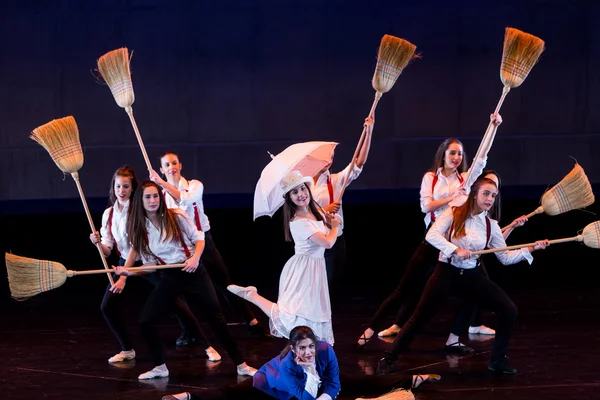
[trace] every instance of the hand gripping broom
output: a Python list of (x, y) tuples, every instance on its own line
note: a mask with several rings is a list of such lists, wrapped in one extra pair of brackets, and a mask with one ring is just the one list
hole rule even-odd
[[(577, 162), (573, 169), (557, 184), (549, 190), (545, 192), (542, 197), (540, 206), (526, 216), (528, 218), (534, 215), (544, 212), (551, 216), (558, 215), (571, 210), (584, 208), (594, 203), (595, 199), (591, 185), (582, 167)], [(503, 232), (513, 227), (513, 223), (501, 229)]]
[[(506, 27), (505, 32), (502, 61), (500, 71), (500, 78), (504, 86), (502, 94), (493, 114), (498, 114), (506, 96), (512, 88), (518, 87), (523, 83), (545, 49), (545, 42), (537, 37), (514, 28)], [(493, 129), (493, 121), (490, 122), (481, 143), (473, 160), (486, 156), (491, 148), (495, 135), (495, 129)], [(471, 178), (472, 170), (470, 170), (464, 182), (471, 182)]]
[[(58, 167), (65, 173), (69, 173), (75, 181), (82, 202), (91, 228), (93, 233), (96, 231), (83, 192), (79, 179), (78, 171), (83, 165), (83, 154), (79, 138), (79, 132), (75, 119), (71, 116), (54, 120), (34, 129), (30, 137), (46, 149)], [(109, 269), (100, 243), (96, 244), (105, 269)], [(108, 273), (108, 278), (111, 284), (114, 285), (113, 277)]]
[(110, 89), (116, 102), (120, 107), (125, 109), (133, 128), (144, 159), (147, 166), (148, 170), (152, 169), (149, 159), (133, 114), (132, 105), (135, 101), (135, 97), (131, 78), (130, 65), (130, 59), (127, 48), (119, 48), (103, 55), (97, 60), (98, 70)]
[[(415, 54), (416, 46), (406, 40), (387, 34), (382, 37), (378, 51), (378, 56), (375, 71), (372, 80), (372, 86), (375, 91), (375, 98), (368, 116), (373, 118), (376, 107), (383, 94), (388, 92), (394, 85), (399, 76), (410, 61), (416, 58), (420, 58), (420, 55)], [(338, 199), (340, 202), (348, 183), (348, 179), (353, 169), (365, 139), (367, 129), (365, 125), (363, 130), (351, 162), (351, 167), (349, 172), (345, 177)]]
[[(549, 240), (550, 244), (562, 243), (575, 241), (582, 242), (587, 246), (591, 248), (600, 248), (600, 220), (587, 225), (583, 230), (582, 233), (576, 236), (568, 238)], [(502, 251), (518, 249), (535, 245), (535, 243), (526, 243), (528, 244), (523, 244), (491, 249), (475, 251), (470, 254), (477, 255)]]
[[(11, 295), (14, 299), (22, 301), (30, 298), (38, 294), (60, 287), (65, 283), (66, 279), (74, 276), (95, 274), (112, 273), (115, 269), (101, 270), (92, 270), (78, 271), (68, 270), (60, 263), (51, 261), (28, 258), (6, 253), (5, 258)], [(129, 269), (133, 271), (151, 271), (160, 269), (177, 268), (181, 268), (185, 264), (170, 264), (168, 265), (136, 267)]]

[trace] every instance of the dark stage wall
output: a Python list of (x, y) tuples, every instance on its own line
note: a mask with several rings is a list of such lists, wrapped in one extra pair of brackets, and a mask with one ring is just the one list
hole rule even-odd
[(506, 186), (548, 185), (561, 179), (577, 158), (595, 184), (600, 181), (597, 156), (600, 152), (600, 27), (600, 4), (593, 1), (238, 1), (105, 0), (92, 2), (66, 1), (3, 1), (0, 7), (0, 84), (4, 92), (0, 116), (0, 180), (3, 184), (0, 200), (77, 198), (76, 186), (59, 172), (44, 149), (28, 138), (31, 130), (55, 118), (73, 115), (78, 123), (86, 158), (80, 179), (88, 198), (105, 197), (111, 173), (126, 162), (143, 174), (145, 167), (126, 113), (116, 105), (108, 88), (95, 80), (96, 59), (122, 45), (133, 50), (132, 67), (136, 101), (133, 108), (143, 138), (153, 163), (165, 149), (180, 153), (186, 176), (203, 179), (208, 194), (251, 194), (261, 171), (268, 161), (267, 149), (275, 154), (294, 142), (316, 140), (340, 141), (333, 169), (342, 169), (349, 161), (375, 93), (370, 84), (382, 35), (393, 34), (415, 43), (423, 58), (413, 62), (379, 104), (371, 156), (363, 175), (351, 189), (396, 189), (417, 188), (439, 142), (452, 135), (464, 140), (468, 154), (474, 154), (502, 91), (499, 72), (505, 26), (512, 26), (545, 39), (547, 49), (522, 86), (510, 92), (502, 109), (504, 120), (490, 155), (490, 165), (502, 172)]

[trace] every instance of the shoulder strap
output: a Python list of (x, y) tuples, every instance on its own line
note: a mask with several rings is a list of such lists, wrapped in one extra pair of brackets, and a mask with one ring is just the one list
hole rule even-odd
[(486, 214), (486, 244), (485, 248), (487, 248), (489, 247), (489, 243), (491, 236), (491, 222), (488, 216)]
[[(438, 180), (438, 177), (437, 172), (434, 176), (432, 183), (432, 190), (431, 188), (432, 194), (432, 199), (435, 186), (436, 185)], [(435, 220), (435, 214), (433, 210), (432, 212), (430, 212), (431, 222), (432, 224)]]
[[(114, 211), (114, 204), (110, 209), (109, 213), (108, 222), (108, 229), (113, 237), (113, 241), (114, 239), (114, 235), (112, 232), (112, 223)], [(114, 243), (114, 247), (117, 254), (120, 257), (121, 254), (118, 248), (118, 246), (115, 239)]]

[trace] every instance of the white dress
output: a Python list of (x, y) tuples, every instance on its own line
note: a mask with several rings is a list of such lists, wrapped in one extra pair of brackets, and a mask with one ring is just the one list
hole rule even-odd
[(278, 302), (271, 308), (270, 323), (270, 331), (273, 336), (289, 338), (290, 331), (295, 327), (301, 325), (310, 327), (318, 339), (333, 345), (334, 341), (331, 316), (331, 309), (324, 254), (325, 248), (309, 240), (310, 236), (317, 232), (327, 234), (329, 230), (322, 221), (315, 221), (302, 218), (290, 222), (290, 230), (295, 246), (295, 253), (286, 263), (280, 276)]

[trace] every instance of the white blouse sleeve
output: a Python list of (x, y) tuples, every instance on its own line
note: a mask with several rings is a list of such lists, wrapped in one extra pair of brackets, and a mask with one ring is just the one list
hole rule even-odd
[[(521, 249), (513, 250), (507, 250), (494, 253), (499, 260), (504, 265), (510, 265), (515, 264), (523, 260), (527, 260), (530, 265), (533, 261), (533, 256), (526, 247)], [(491, 232), (489, 246), (491, 248), (499, 248), (507, 246), (497, 221), (491, 219)]]
[(295, 222), (290, 225), (290, 229), (295, 240), (299, 240), (303, 241), (306, 240), (316, 233), (320, 231), (314, 223), (304, 218), (293, 221)]
[(421, 185), (420, 194), (420, 201), (421, 211), (426, 214), (426, 208), (430, 202), (434, 200), (433, 195), (433, 190), (432, 186), (434, 177), (434, 173), (428, 171), (423, 177)]
[(180, 190), (180, 197), (179, 206), (190, 206), (194, 203), (201, 203), (203, 195), (203, 185), (200, 181), (196, 180), (190, 180), (188, 184), (188, 188), (186, 193), (186, 190)]
[(177, 216), (179, 217), (178, 221), (183, 235), (193, 244), (200, 240), (205, 240), (205, 236), (204, 232), (198, 230), (195, 225), (191, 218), (185, 213), (181, 211), (177, 210)]
[(440, 250), (445, 257), (449, 259), (453, 253), (458, 247), (446, 238), (447, 233), (451, 226), (454, 219), (453, 208), (450, 207), (440, 214), (428, 231), (426, 235), (426, 241), (430, 243), (434, 247)]
[(112, 251), (115, 241), (113, 236), (108, 226), (108, 220), (112, 206), (111, 208), (106, 209), (103, 214), (100, 232), (101, 238), (101, 243), (106, 246)]

